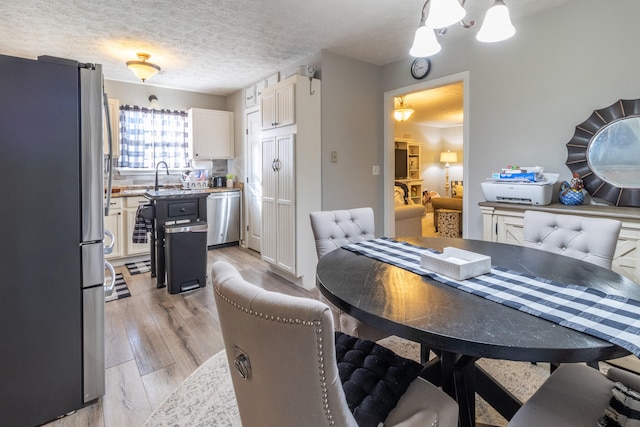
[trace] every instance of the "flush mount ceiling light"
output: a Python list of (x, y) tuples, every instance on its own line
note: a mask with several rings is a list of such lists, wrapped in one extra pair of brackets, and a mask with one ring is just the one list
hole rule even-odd
[(150, 55), (145, 53), (137, 53), (139, 60), (134, 60), (125, 62), (127, 66), (137, 77), (144, 82), (152, 77), (162, 69), (157, 65), (146, 61), (150, 58)]
[[(474, 20), (466, 24), (463, 20), (467, 13), (464, 8), (465, 0), (460, 3), (459, 0), (426, 0), (422, 9), (421, 21), (415, 34), (414, 41), (409, 53), (415, 57), (429, 57), (439, 52), (441, 48), (436, 35), (444, 35), (448, 27), (458, 22), (465, 28), (472, 28), (475, 24)], [(497, 42), (505, 40), (513, 36), (516, 31), (511, 22), (508, 9), (503, 0), (496, 0), (486, 13), (482, 26), (477, 34), (476, 39), (482, 42)]]
[(399, 107), (394, 110), (394, 116), (395, 120), (402, 122), (407, 121), (414, 112), (415, 111), (405, 104), (405, 96), (398, 97), (399, 103)]

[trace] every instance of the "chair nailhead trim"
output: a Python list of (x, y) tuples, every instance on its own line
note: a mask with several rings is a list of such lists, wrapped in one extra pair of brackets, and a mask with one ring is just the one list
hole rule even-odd
[(335, 426), (335, 421), (331, 412), (328, 397), (327, 385), (324, 367), (324, 354), (321, 321), (317, 320), (308, 320), (287, 318), (261, 313), (249, 308), (244, 307), (231, 300), (221, 293), (218, 287), (214, 286), (214, 290), (219, 297), (233, 307), (247, 313), (263, 319), (280, 322), (304, 326), (311, 326), (316, 327), (317, 340), (318, 370), (320, 382), (321, 392), (325, 414), (330, 426)]

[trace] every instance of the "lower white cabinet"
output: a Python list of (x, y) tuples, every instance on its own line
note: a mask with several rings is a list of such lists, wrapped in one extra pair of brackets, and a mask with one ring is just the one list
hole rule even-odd
[(575, 215), (588, 217), (616, 219), (622, 222), (622, 226), (616, 247), (612, 264), (612, 270), (626, 277), (640, 285), (640, 208), (604, 206), (600, 205), (583, 205), (573, 206), (556, 203), (544, 206), (536, 206), (489, 202), (479, 202), (483, 217), (483, 239), (487, 241), (522, 245), (523, 239), (523, 219), (525, 210), (535, 210), (559, 214)]
[[(104, 217), (104, 228), (108, 230), (114, 235), (115, 242), (110, 254), (105, 254), (105, 259), (113, 259), (144, 255), (150, 255), (150, 247), (149, 243), (133, 243), (132, 239), (133, 231), (135, 226), (137, 209), (140, 204), (147, 204), (150, 202), (145, 197), (139, 196), (133, 197), (120, 197), (111, 199), (109, 215)], [(109, 244), (109, 240), (105, 240), (105, 244)]]
[[(122, 202), (122, 198), (112, 198), (110, 201), (109, 210), (109, 214), (104, 217), (104, 229), (108, 230), (112, 233), (114, 241), (111, 253), (105, 255), (105, 259), (113, 259), (123, 257), (122, 243), (123, 225)], [(109, 245), (111, 243), (105, 235), (105, 245)]]
[(124, 210), (125, 214), (124, 219), (124, 235), (126, 256), (132, 256), (150, 254), (150, 247), (149, 243), (133, 243), (132, 239), (133, 231), (135, 226), (137, 209), (140, 204), (148, 204), (149, 200), (144, 197), (126, 197)]

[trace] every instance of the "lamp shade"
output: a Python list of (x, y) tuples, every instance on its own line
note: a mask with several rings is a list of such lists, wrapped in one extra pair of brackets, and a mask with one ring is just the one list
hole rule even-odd
[(440, 156), (440, 162), (445, 163), (453, 163), (457, 162), (457, 153), (448, 151), (446, 152), (442, 152)]
[(516, 30), (511, 21), (509, 11), (503, 0), (496, 0), (487, 12), (481, 28), (476, 35), (476, 39), (482, 42), (497, 42), (505, 40), (511, 37), (515, 34)]
[(441, 47), (437, 40), (435, 33), (433, 29), (425, 26), (420, 26), (416, 31), (413, 44), (409, 52), (412, 57), (428, 57), (434, 55), (440, 51)]
[(134, 60), (125, 62), (127, 66), (134, 74), (138, 78), (144, 82), (152, 77), (162, 69), (158, 65), (151, 63), (145, 61), (150, 58), (150, 55), (143, 53), (137, 53), (139, 60)]
[(402, 122), (407, 121), (414, 112), (414, 110), (410, 108), (400, 108), (402, 109), (398, 109), (394, 110), (394, 117), (396, 121), (398, 121)]
[(465, 17), (466, 13), (465, 9), (460, 4), (458, 0), (431, 0), (430, 10), (425, 22), (425, 25), (432, 28), (438, 29), (447, 27), (460, 21)]

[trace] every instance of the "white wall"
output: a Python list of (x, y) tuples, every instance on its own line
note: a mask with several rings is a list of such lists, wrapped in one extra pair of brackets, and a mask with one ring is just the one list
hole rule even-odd
[[(381, 165), (382, 157), (381, 137), (382, 133), (382, 95), (380, 91), (380, 67), (328, 52), (322, 51), (322, 210), (329, 210), (369, 206), (373, 208), (376, 218), (376, 235), (382, 235), (383, 199), (383, 186), (382, 175), (374, 176), (372, 172), (373, 165)], [(331, 163), (331, 151), (337, 151), (337, 163)]]
[(205, 108), (218, 110), (231, 111), (226, 105), (227, 101), (227, 97), (158, 87), (148, 83), (135, 84), (115, 81), (105, 80), (105, 90), (109, 98), (114, 98), (119, 100), (121, 105), (127, 104), (143, 107), (149, 107), (149, 96), (153, 94), (158, 97), (159, 108), (177, 110), (187, 110), (190, 108)]
[[(577, 125), (586, 120), (593, 110), (603, 108), (620, 99), (640, 99), (638, 76), (640, 57), (637, 53), (637, 18), (640, 14), (640, 3), (636, 0), (618, 0), (607, 2), (596, 0), (575, 1), (514, 23), (518, 31), (514, 38), (498, 44), (481, 44), (472, 38), (455, 43), (443, 44), (443, 50), (432, 58), (432, 79), (469, 70), (468, 104), (468, 149), (465, 154), (469, 161), (465, 176), (465, 236), (472, 238), (481, 238), (481, 216), (477, 203), (483, 200), (480, 183), (494, 171), (511, 164), (543, 166), (546, 171), (560, 173), (561, 180), (570, 179), (571, 173), (565, 163), (567, 157), (566, 144), (571, 138)], [(408, 57), (382, 68), (382, 92), (416, 84), (407, 71), (413, 58)]]

